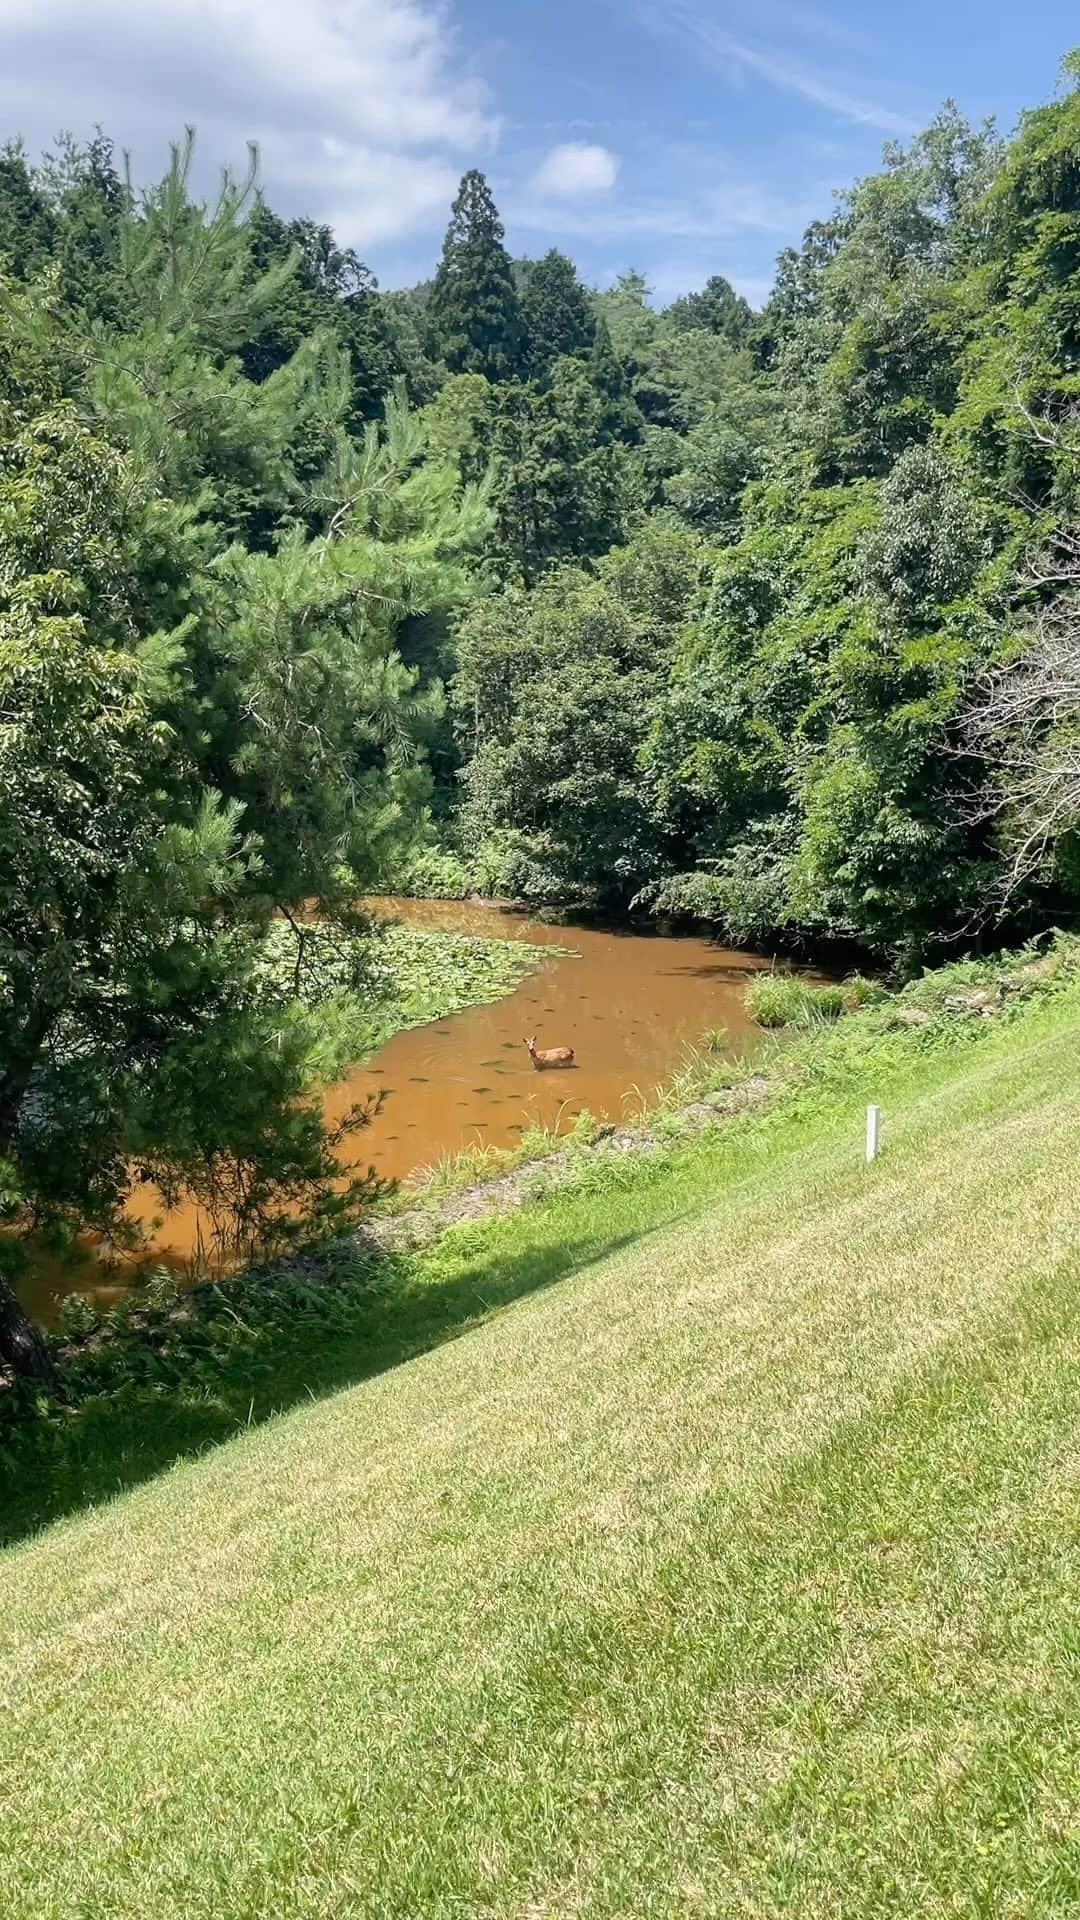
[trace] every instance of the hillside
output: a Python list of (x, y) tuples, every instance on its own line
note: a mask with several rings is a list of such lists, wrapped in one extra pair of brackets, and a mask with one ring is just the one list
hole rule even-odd
[[(268, 1423), (0, 1556), (0, 1872), (7, 1920), (411, 1918), (549, 1920), (706, 1916), (1061, 1915), (1080, 1899), (1075, 1793), (1080, 1695), (1078, 1559), (1080, 990), (1075, 985), (1000, 1025), (973, 1018), (951, 1047), (921, 1047), (915, 1032), (878, 1064), (874, 1088), (838, 1067), (830, 1092), (700, 1142), (648, 1178), (564, 1192), (516, 1218), (463, 1231), (457, 1267), (504, 1298), (526, 1274), (535, 1290), (429, 1352)], [(872, 1091), (885, 1104), (887, 1152), (871, 1169), (861, 1162), (861, 1108)]]

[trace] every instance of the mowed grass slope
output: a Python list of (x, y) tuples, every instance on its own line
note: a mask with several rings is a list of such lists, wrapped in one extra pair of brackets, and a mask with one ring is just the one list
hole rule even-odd
[(573, 1916), (1060, 1916), (1080, 1903), (1080, 1081), (1076, 990), (887, 1087), (887, 1154), (866, 1169), (857, 1101), (754, 1133), (722, 1162), (727, 1183), (702, 1207), (706, 1148), (686, 1218), (643, 1233), (635, 1193), (568, 1194), (494, 1232), (589, 1238), (602, 1208), (619, 1249), (410, 1363), (280, 1419), (0, 1558), (0, 1908), (6, 1920), (402, 1916), (559, 1920)]

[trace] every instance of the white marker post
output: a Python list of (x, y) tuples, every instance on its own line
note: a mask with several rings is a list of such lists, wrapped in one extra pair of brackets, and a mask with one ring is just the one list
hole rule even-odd
[(866, 1131), (866, 1159), (868, 1163), (874, 1161), (878, 1155), (880, 1142), (880, 1108), (876, 1105), (871, 1105), (867, 1108)]

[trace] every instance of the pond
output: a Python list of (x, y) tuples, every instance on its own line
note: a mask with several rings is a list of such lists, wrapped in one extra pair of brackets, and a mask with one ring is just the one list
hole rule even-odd
[[(348, 1159), (392, 1179), (407, 1179), (471, 1146), (513, 1147), (528, 1127), (568, 1128), (582, 1109), (620, 1121), (651, 1100), (706, 1032), (723, 1028), (731, 1056), (742, 1054), (757, 1031), (744, 1008), (746, 985), (755, 971), (773, 962), (696, 937), (591, 926), (554, 927), (497, 905), (385, 898), (367, 903), (381, 916), (400, 918), (410, 926), (571, 949), (545, 958), (508, 997), (395, 1035), (374, 1057), (328, 1091), (325, 1111), (332, 1122), (377, 1090), (383, 1097), (379, 1114), (348, 1146)], [(28, 1308), (48, 1323), (63, 1293), (81, 1290), (104, 1304), (124, 1291), (131, 1278), (131, 1264), (105, 1270), (95, 1261), (70, 1266), (43, 1261), (19, 1288)], [(168, 1215), (152, 1236), (151, 1257), (182, 1273), (190, 1270), (206, 1230), (195, 1207), (181, 1207)], [(536, 1072), (523, 1042), (534, 1034), (538, 1048), (570, 1046), (577, 1062), (570, 1070)], [(132, 1214), (149, 1226), (156, 1214), (153, 1189), (136, 1193)]]

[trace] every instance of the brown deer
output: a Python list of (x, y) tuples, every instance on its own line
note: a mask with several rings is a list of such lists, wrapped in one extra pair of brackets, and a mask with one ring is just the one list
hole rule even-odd
[(550, 1068), (566, 1068), (576, 1065), (574, 1049), (570, 1047), (560, 1047), (541, 1049), (536, 1048), (536, 1035), (524, 1040), (529, 1053), (534, 1069), (540, 1071)]

